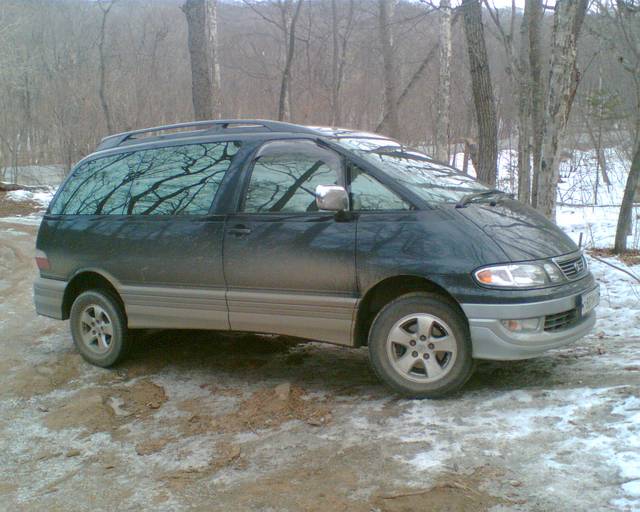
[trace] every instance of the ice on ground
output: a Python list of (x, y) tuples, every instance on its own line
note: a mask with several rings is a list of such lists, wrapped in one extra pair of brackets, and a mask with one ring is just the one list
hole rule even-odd
[(33, 226), (37, 226), (41, 223), (42, 219), (42, 214), (31, 214), (33, 215), (22, 216), (18, 216), (0, 217), (0, 223), (13, 224)]
[(622, 485), (623, 490), (630, 496), (640, 498), (640, 480), (633, 480)]

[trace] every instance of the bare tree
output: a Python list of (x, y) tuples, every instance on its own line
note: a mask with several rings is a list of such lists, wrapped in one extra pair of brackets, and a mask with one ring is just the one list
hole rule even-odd
[(518, 129), (518, 199), (526, 203), (530, 203), (531, 171), (530, 155), (531, 99), (532, 82), (529, 61), (529, 45), (528, 40), (530, 9), (530, 5), (525, 7), (520, 26), (520, 44), (516, 53), (514, 39), (515, 31), (516, 9), (515, 0), (512, 3), (508, 29), (505, 27), (501, 19), (500, 10), (492, 6), (488, 0), (483, 0), (498, 32), (498, 37), (504, 48), (507, 60), (506, 65), (511, 84), (516, 94), (518, 107), (517, 125)]
[(588, 0), (557, 1), (555, 7), (549, 82), (547, 96), (546, 115), (542, 143), (542, 158), (538, 174), (538, 185), (537, 208), (550, 219), (555, 220), (557, 187), (559, 176), (559, 160), (560, 144), (566, 127), (578, 84), (579, 76), (576, 65), (577, 57), (577, 42), (586, 12)]
[(196, 119), (201, 120), (211, 119), (213, 116), (212, 87), (209, 63), (209, 40), (207, 34), (207, 28), (208, 18), (205, 0), (186, 0), (181, 9), (186, 17), (188, 28), (188, 44), (191, 66), (193, 111)]
[(219, 118), (222, 112), (220, 68), (218, 54), (218, 26), (217, 21), (218, 17), (217, 12), (217, 8), (218, 0), (206, 0), (208, 44), (209, 48), (211, 80), (211, 86), (213, 117)]
[(636, 106), (632, 139), (633, 143), (633, 155), (629, 172), (626, 182), (617, 224), (614, 246), (615, 253), (621, 253), (627, 251), (627, 238), (632, 230), (632, 222), (634, 199), (640, 195), (640, 6), (637, 1), (631, 1), (616, 0), (610, 9), (604, 2), (599, 2), (599, 8), (601, 13), (612, 21), (615, 28), (615, 35), (602, 35), (607, 39), (618, 55), (617, 61), (620, 65), (629, 75), (634, 85), (634, 92)]
[(444, 162), (448, 162), (449, 156), (449, 121), (451, 66), (452, 44), (451, 32), (452, 26), (452, 17), (450, 0), (440, 0), (440, 41), (439, 41), (440, 53), (439, 88), (438, 93), (438, 121), (435, 128), (436, 132), (435, 143), (435, 155), (437, 159)]
[[(519, 78), (518, 105), (518, 199), (528, 205), (531, 201), (531, 127), (532, 93), (534, 87), (530, 65), (529, 46), (528, 38), (530, 29), (531, 8), (525, 4), (525, 8), (520, 28), (520, 42), (518, 56), (518, 65), (517, 70)], [(512, 9), (512, 17), (515, 17), (515, 9)]]
[(479, 149), (478, 147), (477, 174), (478, 178), (489, 185), (494, 186), (496, 182), (497, 160), (497, 125), (495, 105), (482, 19), (482, 8), (479, 0), (463, 0), (462, 6), (473, 93), (478, 129)]
[[(419, 83), (423, 79), (430, 64), (438, 53), (440, 49), (440, 43), (434, 45), (425, 56), (421, 63), (402, 90), (397, 99), (396, 103), (398, 110), (403, 106), (408, 97), (415, 92)], [(387, 120), (388, 114), (385, 114), (376, 127), (375, 131), (381, 131)], [(456, 10), (452, 17), (451, 26), (453, 28), (458, 20), (459, 19), (460, 11)]]
[(105, 119), (107, 131), (109, 133), (113, 133), (113, 125), (111, 115), (108, 104), (106, 94), (106, 68), (104, 47), (105, 45), (106, 30), (107, 18), (115, 2), (115, 0), (104, 2), (99, 0), (98, 5), (102, 14), (98, 44), (99, 58), (99, 96), (101, 105)]
[(332, 80), (331, 99), (332, 113), (331, 124), (339, 127), (342, 123), (342, 107), (341, 94), (344, 77), (344, 72), (346, 61), (348, 42), (353, 27), (354, 11), (354, 0), (349, 0), (346, 21), (346, 26), (342, 34), (340, 30), (340, 15), (338, 5), (338, 0), (331, 0), (332, 43)]
[(397, 103), (397, 75), (392, 28), (391, 24), (395, 5), (395, 0), (378, 0), (378, 21), (383, 61), (384, 93), (384, 104), (383, 119), (386, 119), (381, 129), (393, 137), (399, 137), (399, 121)]
[(282, 24), (285, 42), (285, 64), (282, 74), (279, 99), (278, 108), (278, 120), (290, 121), (291, 117), (291, 106), (290, 89), (291, 75), (295, 52), (296, 28), (302, 5), (303, 0), (297, 0), (293, 13), (291, 13), (292, 4), (292, 0), (286, 0), (281, 8), (282, 18)]
[(637, 144), (625, 187), (623, 198), (618, 219), (615, 239), (614, 250), (617, 254), (627, 251), (627, 235), (631, 232), (632, 220), (633, 203), (640, 186), (640, 144)]

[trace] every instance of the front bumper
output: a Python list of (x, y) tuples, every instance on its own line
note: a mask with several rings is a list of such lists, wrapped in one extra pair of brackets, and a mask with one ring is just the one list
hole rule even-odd
[[(545, 301), (514, 304), (460, 304), (468, 319), (473, 349), (473, 357), (479, 359), (504, 360), (516, 360), (536, 357), (548, 350), (564, 346), (582, 338), (592, 330), (596, 321), (595, 308), (584, 316), (580, 315), (580, 298), (585, 294), (599, 287), (597, 286), (583, 292)], [(545, 331), (542, 323), (537, 331), (522, 333), (509, 331), (500, 320), (534, 318), (566, 312), (578, 308), (577, 319), (567, 327), (557, 331)]]

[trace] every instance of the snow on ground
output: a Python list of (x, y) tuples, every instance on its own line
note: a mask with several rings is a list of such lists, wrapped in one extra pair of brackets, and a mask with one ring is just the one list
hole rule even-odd
[[(619, 337), (640, 336), (640, 283), (632, 277), (588, 256), (590, 268), (600, 286), (600, 304), (598, 308), (598, 319), (595, 330), (597, 335)], [(605, 258), (605, 260), (629, 271), (640, 279), (640, 264), (630, 267), (615, 258)]]
[(57, 187), (49, 187), (44, 190), (18, 190), (7, 192), (5, 196), (9, 200), (18, 202), (25, 201), (34, 202), (41, 206), (44, 209), (46, 209), (54, 195)]
[[(23, 510), (153, 509), (262, 510), (418, 510), (428, 504), (435, 510), (554, 511), (640, 510), (640, 285), (629, 276), (589, 256), (589, 264), (602, 289), (597, 324), (592, 336), (535, 360), (510, 363), (481, 363), (462, 394), (445, 401), (400, 400), (378, 383), (368, 367), (365, 349), (349, 350), (312, 343), (297, 343), (254, 337), (228, 338), (215, 333), (151, 332), (139, 339), (131, 359), (112, 371), (86, 366), (70, 344), (67, 324), (34, 316), (31, 296), (33, 244), (41, 213), (0, 217), (0, 509)], [(561, 206), (557, 222), (577, 241), (581, 231), (585, 247), (610, 246), (617, 208)], [(640, 276), (640, 265), (628, 266), (614, 257), (605, 260)], [(283, 383), (291, 385), (281, 401), (276, 390)], [(12, 201), (34, 200), (33, 196), (13, 194)]]

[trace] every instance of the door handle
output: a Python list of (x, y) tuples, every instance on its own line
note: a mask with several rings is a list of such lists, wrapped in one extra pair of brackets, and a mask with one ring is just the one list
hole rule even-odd
[(250, 234), (252, 230), (249, 228), (243, 225), (238, 225), (231, 227), (227, 232), (238, 237), (243, 236)]

